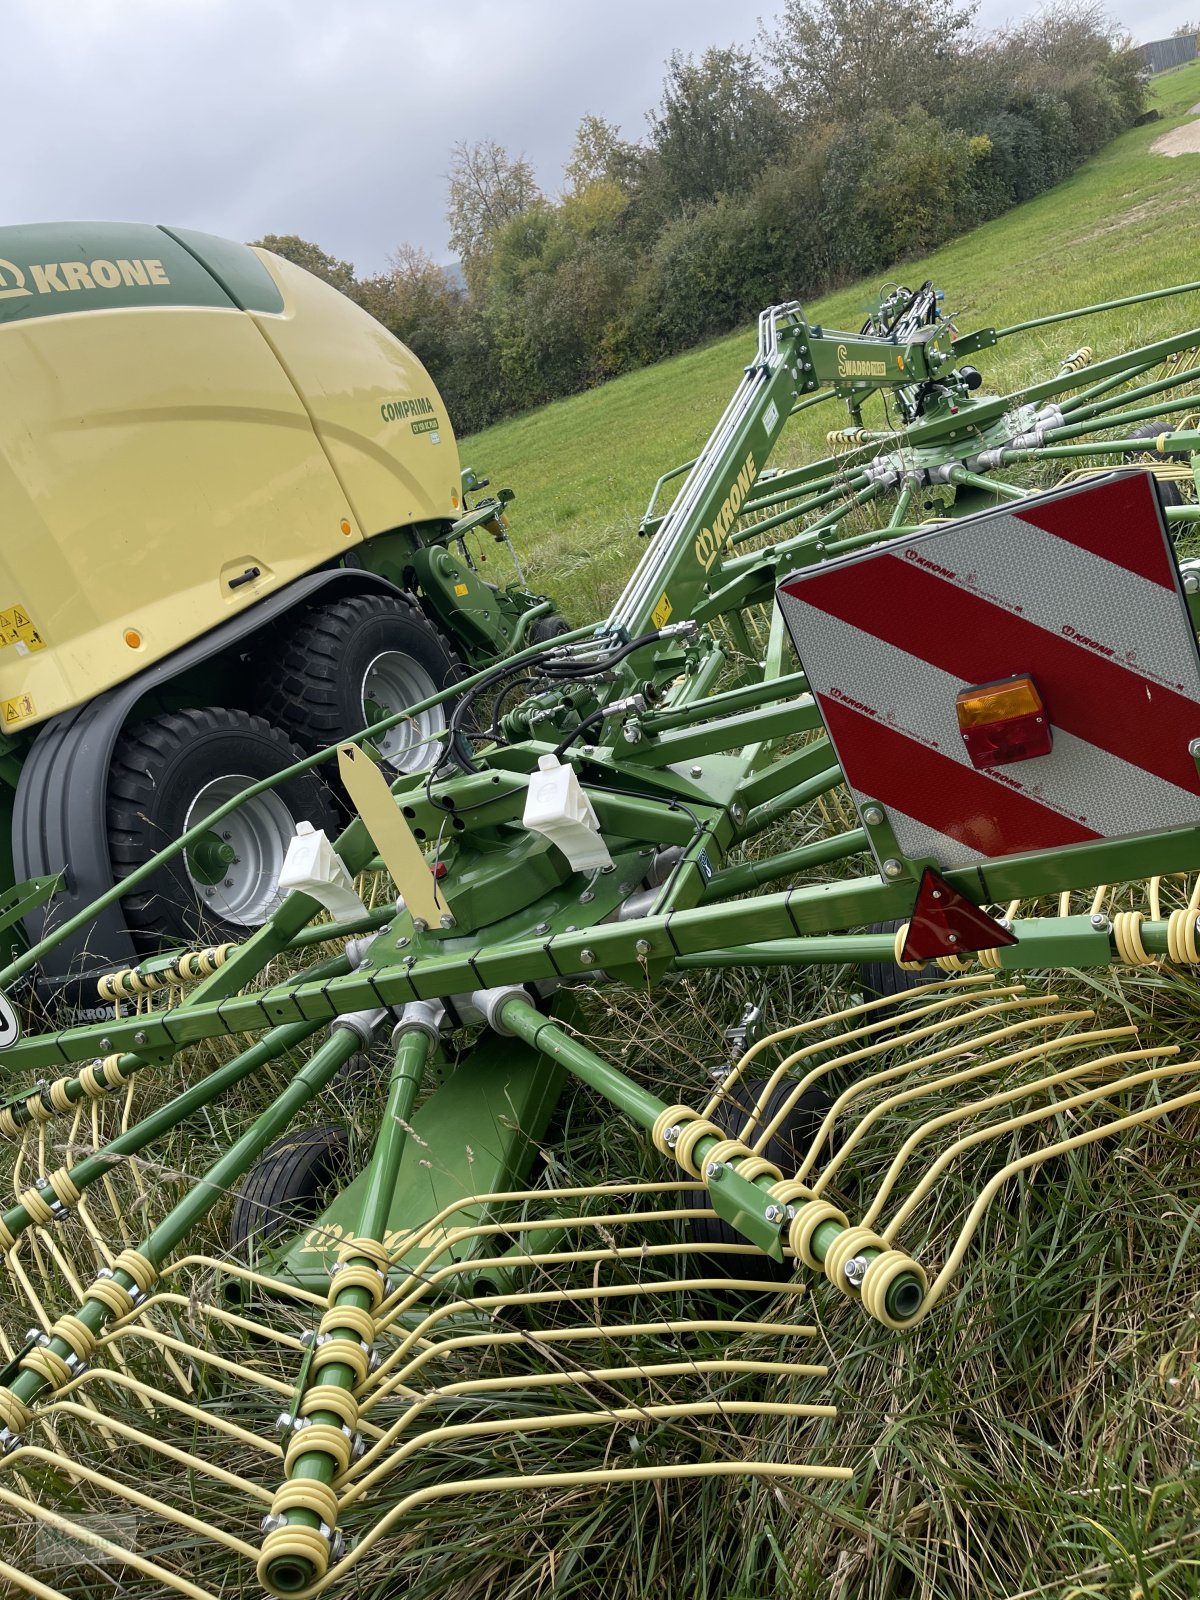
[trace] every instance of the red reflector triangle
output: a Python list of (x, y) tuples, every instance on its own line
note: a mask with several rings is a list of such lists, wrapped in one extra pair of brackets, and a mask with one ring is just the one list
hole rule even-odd
[(1000, 925), (928, 866), (923, 872), (901, 955), (902, 961), (928, 961), (940, 956), (975, 952), (984, 949), (1012, 945), (1018, 942), (1014, 934)]

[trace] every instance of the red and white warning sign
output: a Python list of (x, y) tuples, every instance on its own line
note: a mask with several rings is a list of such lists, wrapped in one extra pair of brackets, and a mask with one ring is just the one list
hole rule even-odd
[[(1200, 656), (1154, 487), (1144, 472), (1109, 475), (822, 565), (783, 580), (777, 593), (782, 612), (856, 802), (884, 805), (901, 851), (951, 869), (991, 858), (1200, 824), (1200, 776), (1188, 745), (1200, 735)], [(1053, 732), (1051, 752), (978, 770), (969, 755), (955, 706), (962, 691), (1023, 675), (1033, 680)]]

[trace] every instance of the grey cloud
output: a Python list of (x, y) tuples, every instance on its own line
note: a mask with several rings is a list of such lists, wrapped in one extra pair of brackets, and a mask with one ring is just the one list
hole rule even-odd
[[(0, 222), (99, 216), (177, 222), (244, 239), (269, 231), (301, 233), (366, 272), (380, 269), (396, 244), (408, 241), (446, 257), (445, 176), (453, 143), (489, 137), (528, 157), (547, 191), (556, 190), (578, 119), (590, 110), (620, 124), (627, 138), (641, 137), (670, 52), (752, 40), (759, 9), (721, 0), (584, 0), (574, 5), (538, 0), (463, 0), (433, 7), (399, 0), (91, 0), (8, 0), (0, 84), (9, 135), (0, 205)], [(1187, 0), (1169, 0), (1134, 11), (1132, 0), (1122, 0), (1116, 14), (1146, 39), (1164, 35), (1189, 12)], [(1028, 7), (984, 0), (979, 21), (990, 28)]]

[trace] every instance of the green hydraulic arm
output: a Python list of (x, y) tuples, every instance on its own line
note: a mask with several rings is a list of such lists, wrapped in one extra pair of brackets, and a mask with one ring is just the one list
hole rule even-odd
[(801, 405), (824, 385), (856, 403), (873, 389), (908, 387), (932, 380), (953, 366), (949, 325), (943, 322), (911, 328), (901, 320), (893, 334), (853, 334), (810, 325), (798, 301), (765, 310), (759, 317), (757, 352), (720, 421), (693, 464), (671, 508), (659, 522), (643, 521), (642, 532), (652, 532), (652, 544), (613, 610), (604, 631), (627, 640), (696, 613), (708, 593), (737, 518), (798, 400)]

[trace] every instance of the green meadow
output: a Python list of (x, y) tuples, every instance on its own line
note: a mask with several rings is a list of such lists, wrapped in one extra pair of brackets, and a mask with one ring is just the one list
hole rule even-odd
[[(658, 475), (697, 453), (726, 405), (756, 347), (753, 327), (462, 440), (463, 462), (518, 493), (511, 517), (512, 537), (533, 586), (556, 596), (574, 624), (605, 615), (642, 551), (636, 527)], [(1160, 79), (1153, 97), (1163, 119), (1125, 133), (1063, 184), (920, 260), (898, 263), (889, 277), (912, 286), (932, 278), (964, 332), (982, 326), (1003, 327), (1050, 313), (1200, 278), (1200, 154), (1165, 158), (1149, 148), (1161, 134), (1187, 121), (1200, 96), (1200, 63)], [(1099, 359), (1190, 323), (1200, 327), (1200, 294), (1107, 313), (1013, 337), (977, 359), (990, 392), (1004, 392), (1025, 377), (1052, 374), (1061, 358), (1086, 343)], [(857, 328), (880, 285), (861, 282), (805, 306), (809, 319), (830, 327)], [(824, 431), (845, 423), (835, 401), (793, 424), (777, 459), (790, 462), (825, 453)]]

